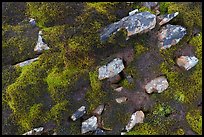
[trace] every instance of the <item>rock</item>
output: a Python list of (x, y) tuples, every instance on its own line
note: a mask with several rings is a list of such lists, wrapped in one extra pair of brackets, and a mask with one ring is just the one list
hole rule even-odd
[(118, 74), (125, 68), (123, 62), (120, 58), (115, 58), (115, 59), (106, 65), (103, 66), (99, 68), (99, 74), (98, 78), (101, 80), (106, 78), (110, 78), (116, 76)]
[(134, 80), (131, 75), (128, 75), (126, 78), (129, 83), (133, 83), (134, 81)]
[(131, 115), (131, 118), (127, 125), (126, 125), (125, 129), (128, 133), (137, 123), (143, 123), (144, 117), (145, 117), (143, 112), (141, 111), (137, 111)]
[(118, 103), (122, 103), (127, 101), (127, 97), (119, 97), (121, 98), (116, 98), (116, 102)]
[(158, 5), (158, 2), (142, 2), (142, 6), (146, 7), (150, 9), (152, 9)]
[(154, 28), (156, 24), (156, 17), (155, 15), (150, 13), (151, 12), (142, 12), (135, 14), (137, 12), (137, 8), (136, 10), (131, 11), (129, 16), (123, 18), (119, 21), (111, 24), (107, 27), (103, 29), (102, 34), (101, 32), (100, 37), (101, 41), (105, 41), (111, 34), (115, 33), (121, 29), (124, 28), (126, 29), (128, 33), (127, 35), (128, 37), (135, 34), (140, 33), (146, 32)]
[(123, 87), (119, 87), (113, 90), (116, 90), (114, 91), (121, 92), (123, 89)]
[(198, 63), (198, 59), (194, 56), (189, 56), (191, 57), (187, 56), (181, 56), (177, 59), (176, 63), (177, 61), (178, 66), (185, 68), (187, 70), (191, 69), (193, 67)]
[(23, 134), (24, 135), (41, 135), (43, 132), (44, 128), (42, 127), (38, 127), (40, 128), (35, 128)]
[(27, 60), (25, 61), (17, 64), (14, 66), (19, 67), (17, 66), (22, 67), (28, 65), (35, 61), (39, 59), (38, 57), (33, 59)]
[(173, 45), (175, 45), (183, 38), (186, 33), (186, 29), (184, 27), (177, 25), (173, 25), (167, 24), (166, 26), (162, 27), (163, 28), (159, 31), (158, 36), (159, 43), (158, 45), (160, 49), (164, 49), (169, 48)]
[(29, 23), (33, 26), (37, 25), (36, 24), (35, 20), (32, 18), (30, 18)]
[(115, 84), (119, 82), (121, 79), (120, 75), (119, 74), (115, 76), (108, 79), (108, 80), (111, 84)]
[(99, 128), (98, 127), (94, 133), (94, 135), (106, 135), (104, 131), (101, 129)]
[(74, 121), (81, 117), (86, 113), (86, 109), (85, 106), (82, 106), (75, 112), (74, 113), (71, 117), (72, 120)]
[(35, 48), (34, 47), (34, 51), (41, 52), (43, 51), (41, 50), (46, 50), (51, 49), (47, 46), (48, 45), (44, 43), (43, 40), (42, 35), (42, 31), (39, 31), (37, 44)]
[(105, 105), (103, 104), (102, 104), (98, 106), (92, 113), (97, 115), (101, 115), (104, 109)]
[(163, 76), (161, 76), (152, 80), (148, 83), (146, 84), (145, 88), (146, 92), (150, 94), (151, 93), (155, 91), (159, 93), (160, 93), (167, 89), (169, 85), (167, 79)]
[(162, 15), (157, 17), (160, 19), (158, 20), (162, 20), (159, 22), (159, 25), (162, 25), (168, 22), (178, 15), (180, 13), (178, 12), (175, 13)]
[(98, 125), (97, 121), (97, 117), (93, 116), (91, 117), (85, 121), (83, 122), (82, 123), (81, 132), (82, 134), (86, 133), (90, 131), (95, 131), (97, 129)]

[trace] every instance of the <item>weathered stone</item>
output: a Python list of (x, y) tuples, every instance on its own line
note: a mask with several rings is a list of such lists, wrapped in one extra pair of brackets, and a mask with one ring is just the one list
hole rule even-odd
[(24, 135), (41, 135), (43, 132), (44, 128), (42, 127), (38, 127), (40, 128), (35, 128), (23, 134)]
[(42, 33), (42, 31), (39, 31), (37, 44), (35, 48), (34, 47), (34, 51), (41, 52), (41, 51), (50, 49), (47, 44), (43, 42)]
[(152, 9), (158, 5), (158, 2), (142, 2), (142, 6), (146, 7), (150, 9)]
[(184, 36), (186, 33), (186, 29), (184, 27), (177, 25), (173, 25), (167, 24), (166, 26), (162, 27), (163, 28), (159, 31), (158, 36), (159, 43), (158, 44), (159, 48), (162, 49), (170, 48), (172, 45), (176, 45)]
[(119, 74), (115, 76), (108, 79), (108, 80), (111, 84), (115, 84), (119, 82), (121, 79), (120, 75)]
[(37, 25), (36, 24), (35, 20), (32, 18), (30, 18), (29, 23), (33, 26)]
[(99, 68), (99, 74), (98, 78), (101, 80), (106, 78), (110, 78), (113, 77), (118, 74), (125, 68), (123, 62), (120, 58), (115, 58), (115, 59), (106, 65), (103, 66)]
[(33, 59), (27, 60), (25, 61), (17, 64), (14, 66), (19, 67), (17, 66), (22, 67), (28, 65), (35, 61), (39, 59), (38, 57)]
[(117, 98), (115, 99), (117, 103), (122, 103), (127, 101), (127, 97), (119, 97), (121, 98)]
[(151, 93), (155, 91), (159, 93), (160, 93), (167, 89), (169, 85), (167, 79), (163, 76), (161, 76), (152, 80), (148, 83), (145, 85), (145, 88), (146, 92), (150, 94)]
[(134, 82), (134, 78), (133, 80), (132, 76), (129, 75), (125, 78), (127, 79), (129, 83), (133, 83)]
[(94, 135), (106, 135), (104, 131), (105, 130), (103, 130), (99, 128), (98, 127), (94, 133)]
[(121, 92), (123, 89), (123, 87), (119, 87), (113, 90), (116, 90), (114, 91)]
[(82, 123), (81, 132), (82, 134), (86, 133), (90, 131), (95, 131), (97, 129), (98, 125), (97, 121), (97, 117), (93, 116), (91, 117), (85, 121), (83, 122)]
[(194, 56), (188, 57), (190, 56), (182, 56), (178, 58), (176, 62), (177, 62), (178, 66), (185, 68), (187, 70), (191, 69), (193, 67), (198, 63), (198, 59)]
[(137, 11), (138, 13), (138, 9), (136, 9), (134, 10), (130, 12), (129, 11), (129, 16), (134, 15)]
[(137, 111), (131, 115), (131, 119), (130, 120), (126, 126), (125, 128), (128, 133), (137, 123), (143, 123), (143, 120), (145, 116), (143, 112), (141, 111)]
[(86, 109), (85, 106), (82, 106), (75, 112), (74, 113), (71, 117), (72, 120), (74, 121), (81, 117), (86, 113)]
[(102, 104), (98, 106), (92, 113), (97, 115), (101, 115), (104, 109), (105, 105), (103, 104)]
[(137, 13), (137, 10), (133, 10), (133, 11), (129, 13), (130, 15), (121, 19), (120, 21), (110, 24), (108, 27), (104, 28), (101, 34), (100, 35), (101, 41), (105, 41), (111, 34), (115, 33), (121, 29), (124, 28), (126, 29), (128, 33), (127, 35), (128, 37), (135, 34), (139, 33), (146, 32), (154, 28), (156, 24), (156, 17), (155, 15), (150, 13), (151, 12), (143, 12)]
[(175, 13), (162, 15), (157, 17), (161, 20), (159, 23), (159, 25), (162, 25), (168, 22), (178, 15), (180, 13), (178, 12)]

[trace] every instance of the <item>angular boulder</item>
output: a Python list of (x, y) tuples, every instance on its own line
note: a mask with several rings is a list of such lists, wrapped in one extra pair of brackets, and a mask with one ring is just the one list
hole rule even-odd
[(82, 106), (75, 112), (74, 113), (71, 117), (72, 120), (75, 121), (81, 117), (86, 113), (86, 109), (85, 106)]
[(101, 115), (104, 109), (105, 105), (103, 104), (102, 104), (98, 106), (92, 113), (96, 115)]
[(41, 135), (43, 132), (44, 128), (42, 127), (38, 127), (40, 128), (35, 128), (23, 134), (24, 135)]
[(86, 133), (90, 131), (95, 131), (97, 129), (98, 125), (97, 121), (97, 117), (93, 116), (91, 117), (85, 121), (83, 122), (82, 123), (81, 132), (82, 134)]
[(162, 15), (157, 17), (160, 19), (158, 20), (162, 20), (159, 22), (159, 25), (162, 25), (168, 22), (174, 18), (180, 13), (178, 12), (175, 13)]
[(156, 17), (155, 15), (150, 13), (151, 12), (143, 12), (137, 13), (137, 9), (130, 12), (129, 11), (129, 16), (123, 18), (119, 21), (111, 24), (107, 27), (103, 29), (102, 34), (101, 32), (100, 37), (101, 41), (106, 41), (109, 36), (123, 28), (127, 30), (128, 34), (127, 35), (128, 37), (135, 34), (140, 33), (146, 32), (154, 28), (156, 24)]
[(39, 31), (37, 44), (35, 48), (34, 47), (34, 51), (41, 52), (44, 50), (46, 50), (50, 49), (46, 43), (44, 43), (42, 36), (42, 31)]
[(158, 36), (158, 46), (160, 49), (164, 49), (169, 48), (173, 45), (175, 45), (183, 38), (186, 33), (186, 29), (183, 27), (179, 25), (173, 25), (167, 24), (166, 26), (162, 27), (163, 28), (159, 31)]
[(161, 77), (158, 77), (152, 80), (148, 83), (145, 85), (145, 88), (146, 92), (150, 94), (150, 93), (155, 92), (160, 93), (167, 89), (169, 85), (167, 79), (163, 76), (159, 76)]
[(123, 63), (122, 59), (118, 58), (115, 58), (115, 59), (106, 65), (103, 66), (99, 68), (99, 74), (98, 76), (99, 80), (105, 79), (106, 78), (110, 78), (116, 76), (118, 74), (125, 68)]
[(189, 56), (191, 57), (187, 56), (180, 56), (176, 61), (177, 65), (186, 69), (187, 70), (191, 69), (193, 67), (198, 63), (198, 59), (194, 56)]
[(20, 66), (18, 67), (22, 67), (30, 64), (35, 61), (39, 59), (38, 57), (36, 58), (24, 61), (15, 65), (16, 67)]

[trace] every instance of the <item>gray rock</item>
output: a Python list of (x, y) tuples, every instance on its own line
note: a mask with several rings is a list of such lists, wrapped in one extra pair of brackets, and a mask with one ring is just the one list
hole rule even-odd
[(103, 104), (102, 104), (98, 106), (92, 113), (97, 115), (101, 115), (104, 109), (105, 105)]
[(130, 12), (129, 11), (129, 16), (134, 15), (137, 11), (138, 13), (138, 9), (136, 9), (134, 10)]
[(50, 49), (47, 44), (43, 42), (42, 33), (42, 31), (39, 31), (37, 44), (35, 48), (34, 47), (34, 51), (41, 52), (44, 50), (46, 50)]
[(110, 78), (116, 76), (118, 74), (125, 68), (123, 62), (120, 58), (115, 58), (115, 59), (106, 65), (103, 66), (99, 68), (99, 73), (98, 78), (101, 80), (106, 78)]
[(134, 82), (134, 78), (133, 80), (132, 76), (129, 75), (125, 78), (127, 79), (129, 83), (133, 83)]
[(32, 26), (35, 26), (36, 24), (35, 20), (32, 18), (28, 18), (30, 19), (29, 22)]
[(94, 135), (106, 135), (105, 131), (99, 128), (98, 127), (94, 133)]
[(198, 63), (198, 59), (194, 56), (188, 57), (190, 56), (181, 56), (177, 59), (176, 63), (177, 61), (178, 66), (185, 68), (187, 70), (191, 69), (193, 67)]
[(115, 99), (118, 104), (119, 102), (119, 104), (127, 101), (127, 97), (119, 97), (121, 98), (117, 98)]
[(38, 57), (33, 59), (32, 59), (24, 61), (24, 62), (19, 63), (14, 66), (18, 67), (22, 67), (30, 64), (35, 61), (39, 59)]
[(113, 90), (116, 90), (114, 91), (121, 92), (123, 89), (123, 87), (119, 87)]
[(163, 28), (159, 31), (158, 36), (158, 42), (159, 40), (158, 46), (160, 49), (164, 49), (169, 48), (173, 45), (175, 45), (183, 38), (186, 33), (186, 29), (184, 27), (177, 25), (173, 25), (167, 24), (166, 26), (162, 27)]
[(44, 128), (42, 127), (38, 127), (40, 128), (35, 128), (23, 134), (24, 135), (41, 135), (43, 132)]
[(137, 123), (143, 123), (144, 118), (145, 116), (143, 112), (144, 111), (137, 111), (131, 115), (131, 118), (125, 128), (125, 129), (128, 133)]
[(126, 29), (128, 33), (127, 35), (128, 37), (135, 34), (140, 33), (146, 32), (154, 28), (156, 24), (156, 17), (155, 15), (150, 13), (151, 12), (141, 12), (136, 14), (137, 10), (135, 10), (129, 13), (130, 15), (121, 19), (120, 21), (114, 23), (109, 25), (108, 27), (104, 28), (101, 34), (100, 35), (101, 41), (105, 41), (111, 34), (115, 33), (121, 29), (124, 28)]
[(180, 13), (178, 12), (175, 13), (162, 15), (157, 17), (160, 19), (158, 20), (162, 20), (159, 22), (159, 25), (162, 25), (168, 22), (178, 15)]
[(98, 125), (97, 121), (97, 117), (93, 116), (91, 117), (85, 121), (83, 122), (82, 123), (81, 132), (82, 134), (86, 133), (90, 131), (95, 131), (97, 129)]
[(145, 85), (145, 88), (146, 92), (150, 94), (151, 93), (155, 91), (155, 92), (160, 93), (167, 89), (169, 85), (167, 79), (163, 76), (159, 76), (161, 77), (158, 77), (152, 80), (148, 83)]
[(74, 113), (71, 117), (72, 120), (74, 121), (78, 119), (83, 116), (86, 112), (86, 110), (85, 106), (82, 106), (75, 112)]
[(142, 6), (146, 7), (150, 9), (151, 9), (157, 6), (158, 4), (158, 2), (142, 2)]

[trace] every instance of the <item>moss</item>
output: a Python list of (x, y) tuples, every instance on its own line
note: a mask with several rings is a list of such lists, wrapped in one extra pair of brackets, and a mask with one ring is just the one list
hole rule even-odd
[(172, 113), (173, 109), (172, 110), (171, 106), (167, 105), (162, 103), (163, 104), (158, 104), (155, 106), (154, 107), (153, 115), (166, 116), (167, 116)]
[(171, 4), (173, 2), (159, 2), (160, 10), (160, 14), (167, 14), (168, 12), (168, 8)]
[(140, 10), (138, 11), (142, 12), (146, 12), (147, 11), (153, 14), (155, 14), (155, 12), (148, 8), (144, 6), (138, 9)]
[(200, 111), (195, 109), (193, 110), (192, 110), (186, 114), (186, 119), (192, 130), (196, 132), (197, 134), (202, 135), (202, 116)]
[(137, 44), (134, 46), (135, 54), (135, 58), (139, 57), (140, 55), (148, 50), (149, 49), (145, 47), (141, 44)]
[(127, 79), (125, 79), (120, 83), (122, 87), (124, 87), (128, 89), (133, 89), (135, 87), (134, 83), (129, 83)]
[(131, 131), (126, 134), (129, 135), (158, 135), (159, 134), (155, 128), (155, 127), (152, 126), (147, 123), (141, 123), (140, 125), (140, 123), (136, 125)]

